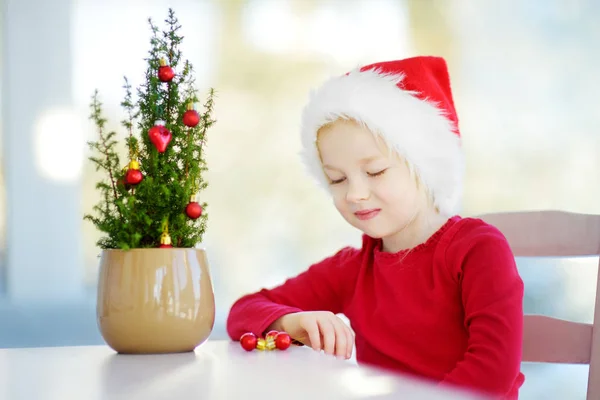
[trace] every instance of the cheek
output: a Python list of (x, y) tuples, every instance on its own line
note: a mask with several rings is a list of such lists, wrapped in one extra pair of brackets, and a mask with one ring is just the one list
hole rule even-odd
[(390, 204), (394, 204), (404, 206), (410, 205), (414, 203), (417, 197), (417, 191), (416, 184), (408, 176), (408, 178), (401, 176), (390, 176), (389, 179), (381, 180), (378, 185), (375, 186), (374, 191), (379, 199), (384, 202)]
[(340, 190), (336, 191), (335, 190), (331, 192), (331, 194), (334, 206), (340, 211), (342, 211), (347, 208), (347, 203), (345, 200), (345, 196), (339, 191)]
[(346, 190), (342, 185), (330, 187), (330, 193), (332, 201), (335, 207), (341, 214), (345, 214), (349, 211), (350, 207), (347, 201), (346, 194)]

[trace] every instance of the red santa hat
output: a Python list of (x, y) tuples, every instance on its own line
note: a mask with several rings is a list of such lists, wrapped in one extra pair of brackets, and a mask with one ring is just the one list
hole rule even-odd
[(373, 132), (379, 135), (408, 162), (412, 165), (420, 180), (428, 189), (441, 213), (448, 215), (458, 214), (461, 206), (464, 163), (457, 114), (454, 105), (446, 62), (442, 58), (429, 56), (377, 63), (359, 68), (344, 75), (332, 78), (311, 93), (309, 101), (302, 112), (302, 158), (312, 175), (327, 188), (328, 183), (321, 164), (316, 142), (317, 132), (320, 127), (339, 118), (350, 118), (363, 124)]

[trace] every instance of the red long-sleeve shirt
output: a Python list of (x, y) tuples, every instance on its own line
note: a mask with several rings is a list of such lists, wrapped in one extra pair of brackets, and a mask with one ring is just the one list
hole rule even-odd
[(513, 255), (505, 238), (497, 229), (478, 219), (453, 217), (426, 242), (408, 251), (383, 253), (381, 240), (364, 235), (361, 249), (348, 247), (312, 266), (306, 271), (275, 288), (244, 296), (233, 305), (227, 320), (228, 335), (237, 341), (243, 333), (251, 331), (261, 336), (270, 324), (285, 314), (302, 311), (329, 311), (346, 315), (356, 335), (356, 361), (425, 377), (446, 384), (458, 385), (497, 394), (507, 399), (517, 399), (524, 377), (520, 371), (523, 322), (523, 283), (518, 273)]

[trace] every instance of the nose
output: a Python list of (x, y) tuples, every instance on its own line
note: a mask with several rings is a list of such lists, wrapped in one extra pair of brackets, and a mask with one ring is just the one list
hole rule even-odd
[(348, 179), (347, 191), (346, 196), (346, 200), (351, 203), (354, 203), (366, 200), (370, 197), (370, 188), (367, 182), (362, 179), (354, 179), (352, 180)]

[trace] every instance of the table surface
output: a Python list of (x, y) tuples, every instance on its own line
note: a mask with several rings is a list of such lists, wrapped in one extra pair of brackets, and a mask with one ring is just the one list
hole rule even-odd
[(237, 342), (208, 340), (190, 353), (159, 355), (119, 355), (107, 346), (88, 346), (6, 349), (0, 349), (0, 400), (45, 400), (84, 399), (88, 400), (141, 399), (147, 400), (164, 399), (266, 399), (272, 398), (293, 399), (384, 399), (388, 398), (446, 400), (475, 398), (462, 393), (448, 392), (421, 382), (361, 366), (301, 347), (293, 346), (285, 351), (244, 351)]

